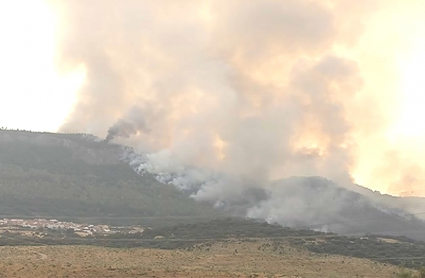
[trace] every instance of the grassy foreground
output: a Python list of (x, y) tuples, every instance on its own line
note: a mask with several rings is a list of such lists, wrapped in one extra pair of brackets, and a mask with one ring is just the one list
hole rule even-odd
[(30, 277), (39, 278), (44, 277), (145, 277), (303, 277), (307, 278), (328, 277), (363, 277), (386, 278), (393, 277), (398, 270), (396, 266), (382, 264), (363, 259), (353, 258), (335, 255), (324, 255), (311, 253), (288, 245), (276, 245), (270, 240), (230, 240), (213, 243), (198, 244), (186, 249), (168, 250), (137, 248), (113, 248), (89, 246), (10, 246), (0, 247), (0, 277)]

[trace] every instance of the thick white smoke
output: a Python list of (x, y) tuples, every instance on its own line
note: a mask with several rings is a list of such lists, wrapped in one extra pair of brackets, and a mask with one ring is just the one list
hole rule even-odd
[[(64, 18), (59, 49), (60, 65), (64, 70), (83, 65), (87, 73), (86, 80), (78, 95), (78, 100), (61, 131), (94, 133), (111, 141), (127, 144), (150, 155), (139, 156), (129, 155), (125, 158), (140, 172), (146, 171), (154, 174), (163, 182), (170, 182), (184, 190), (190, 190), (195, 199), (219, 203), (237, 196), (248, 188), (260, 188), (272, 186), (271, 180), (297, 175), (324, 176), (344, 185), (351, 184), (350, 170), (354, 145), (352, 138), (353, 122), (348, 111), (362, 85), (362, 81), (356, 62), (340, 54), (356, 44), (356, 39), (362, 32), (372, 1), (316, 0), (193, 1), (152, 1), (75, 0), (56, 3)], [(253, 209), (250, 214), (260, 214)]]

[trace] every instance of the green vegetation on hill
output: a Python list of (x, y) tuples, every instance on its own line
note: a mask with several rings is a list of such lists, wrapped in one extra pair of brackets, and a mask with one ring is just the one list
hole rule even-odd
[(295, 245), (302, 246), (315, 253), (344, 255), (361, 258), (367, 258), (375, 261), (384, 262), (396, 265), (415, 268), (425, 266), (425, 242), (417, 241), (404, 237), (382, 236), (376, 235), (372, 235), (365, 237), (354, 237), (338, 236), (322, 238), (320, 240), (312, 239), (292, 239), (291, 243)]
[(375, 261), (408, 267), (417, 268), (425, 266), (425, 242), (418, 241), (403, 237), (372, 235), (361, 237), (350, 237), (327, 233), (317, 232), (309, 230), (297, 230), (289, 228), (255, 221), (230, 218), (228, 219), (219, 219), (204, 223), (188, 224), (183, 224), (167, 227), (147, 230), (143, 233), (142, 238), (150, 239), (160, 237), (163, 241), (159, 248), (164, 248), (168, 249), (176, 246), (175, 242), (167, 242), (167, 239), (172, 240), (182, 239), (203, 240), (209, 240), (213, 239), (220, 240), (235, 238), (239, 239), (268, 238), (274, 241), (273, 248), (277, 250), (283, 248), (285, 242), (297, 247), (306, 249), (312, 252), (322, 254), (331, 254), (342, 255), (361, 258), (367, 258)]
[(254, 237), (269, 238), (295, 236), (316, 236), (323, 235), (323, 233), (310, 230), (297, 230), (277, 225), (272, 225), (264, 222), (260, 222), (252, 220), (247, 220), (236, 218), (228, 218), (224, 219), (218, 219), (207, 222), (188, 224), (181, 224), (169, 227), (164, 227), (147, 230), (143, 233), (143, 238), (154, 238), (159, 236), (166, 238), (195, 239), (212, 239), (235, 238), (247, 238)]
[(63, 217), (152, 217), (175, 216), (215, 216), (219, 214), (206, 205), (199, 204), (172, 186), (159, 183), (150, 175), (139, 176), (126, 164), (119, 161), (120, 146), (87, 140), (80, 135), (62, 135), (9, 131), (0, 131), (0, 217), (24, 216), (35, 217), (40, 216)]

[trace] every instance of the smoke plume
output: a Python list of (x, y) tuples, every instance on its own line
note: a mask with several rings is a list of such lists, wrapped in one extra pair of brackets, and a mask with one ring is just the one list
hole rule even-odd
[[(75, 0), (56, 3), (63, 19), (61, 38), (58, 50), (60, 58), (59, 64), (64, 70), (83, 65), (86, 71), (86, 80), (79, 92), (77, 103), (60, 130), (64, 132), (84, 132), (106, 137), (106, 141), (123, 143), (150, 154), (138, 169), (158, 174), (171, 173), (168, 178), (183, 187), (192, 184), (202, 184), (201, 189), (194, 193), (195, 198), (205, 200), (221, 200), (228, 196), (238, 194), (238, 188), (249, 186), (258, 187), (268, 185), (270, 180), (296, 175), (324, 176), (344, 185), (351, 184), (350, 170), (353, 148), (352, 132), (355, 124), (350, 108), (363, 84), (356, 62), (346, 57), (337, 49), (349, 49), (355, 45), (371, 9), (369, 0), (357, 1), (334, 0), (324, 1), (291, 0), (283, 1), (268, 0), (196, 1), (192, 0), (172, 1), (151, 1)], [(226, 178), (218, 177), (215, 173), (223, 173)], [(365, 103), (363, 107), (365, 114), (369, 106)]]
[(112, 140), (116, 137), (120, 137), (129, 138), (130, 136), (138, 134), (139, 132), (143, 132), (147, 133), (149, 132), (144, 111), (140, 107), (136, 106), (131, 108), (127, 114), (124, 118), (120, 119), (115, 123), (108, 129), (108, 133), (105, 140), (108, 142)]

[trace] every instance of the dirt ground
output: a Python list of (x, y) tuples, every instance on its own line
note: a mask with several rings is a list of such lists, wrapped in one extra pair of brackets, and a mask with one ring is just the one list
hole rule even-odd
[(134, 277), (262, 277), (303, 277), (307, 278), (328, 277), (333, 278), (350, 277), (391, 278), (398, 267), (381, 264), (361, 259), (350, 258), (339, 256), (313, 254), (309, 252), (295, 249), (289, 246), (276, 246), (270, 241), (264, 240), (252, 242), (235, 241), (198, 245), (188, 250), (167, 250), (132, 248), (123, 249), (87, 246), (53, 246), (31, 247), (0, 247), (0, 277), (12, 278), (17, 277), (39, 278), (43, 277), (115, 277), (119, 278)]

